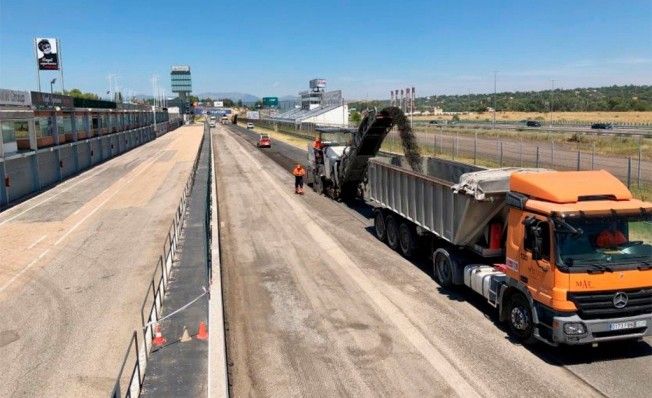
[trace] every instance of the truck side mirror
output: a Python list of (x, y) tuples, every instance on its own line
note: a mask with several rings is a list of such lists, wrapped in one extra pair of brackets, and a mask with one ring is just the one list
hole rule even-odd
[(533, 247), (532, 260), (541, 260), (543, 257), (543, 244), (542, 229), (538, 223), (531, 226), (530, 231), (533, 237)]

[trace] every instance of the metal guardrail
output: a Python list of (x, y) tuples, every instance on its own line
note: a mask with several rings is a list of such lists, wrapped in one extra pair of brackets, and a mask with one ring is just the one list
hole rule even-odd
[[(139, 331), (134, 331), (111, 394), (111, 398), (128, 397), (135, 397), (140, 394), (143, 384), (154, 332), (153, 322), (161, 318), (160, 314), (162, 303), (168, 284), (170, 272), (185, 217), (188, 201), (194, 181), (204, 140), (201, 140), (192, 168), (166, 237), (162, 250), (163, 254), (159, 258), (146, 292), (141, 308), (142, 336), (142, 344), (139, 344)], [(127, 366), (133, 356), (133, 364), (131, 368)], [(124, 373), (130, 369), (131, 373)], [(126, 389), (123, 393), (123, 385)]]

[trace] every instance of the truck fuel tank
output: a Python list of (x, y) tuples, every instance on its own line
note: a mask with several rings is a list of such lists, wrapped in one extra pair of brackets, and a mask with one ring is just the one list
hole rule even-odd
[(479, 264), (466, 265), (464, 269), (464, 284), (487, 299), (489, 303), (495, 306), (497, 301), (497, 295), (500, 284), (505, 281), (506, 275), (502, 272), (497, 270), (491, 266)]

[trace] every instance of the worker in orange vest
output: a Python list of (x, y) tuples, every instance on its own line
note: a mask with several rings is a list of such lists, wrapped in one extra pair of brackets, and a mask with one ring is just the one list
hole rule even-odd
[(304, 177), (306, 173), (305, 168), (300, 164), (296, 164), (296, 165), (293, 170), (293, 174), (295, 177), (295, 194), (303, 194), (303, 187)]
[(599, 248), (616, 248), (616, 247), (624, 244), (628, 241), (624, 234), (620, 231), (618, 227), (617, 222), (612, 222), (607, 229), (606, 229), (599, 234), (596, 241), (596, 246)]
[(322, 152), (323, 146), (320, 138), (316, 137), (312, 144), (316, 163), (323, 163), (322, 156)]

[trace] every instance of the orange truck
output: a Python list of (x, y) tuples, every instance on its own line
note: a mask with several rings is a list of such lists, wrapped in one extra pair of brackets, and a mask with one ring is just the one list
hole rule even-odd
[(401, 165), (402, 160), (375, 158), (369, 161), (367, 192), (376, 209), (374, 225), (377, 237), (408, 258), (422, 245), (432, 254), (434, 279), (447, 288), (464, 285), (485, 297), (498, 312), (500, 321), (507, 322), (509, 334), (525, 343), (540, 340), (552, 345), (596, 344), (607, 341), (643, 338), (652, 334), (652, 203), (634, 199), (627, 187), (606, 171), (585, 171), (571, 172), (516, 168), (480, 170), (471, 166), (429, 158), (424, 165), (425, 174), (412, 171)]

